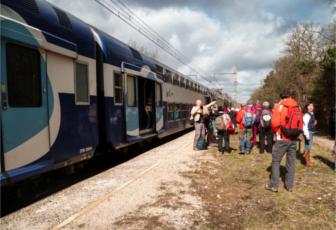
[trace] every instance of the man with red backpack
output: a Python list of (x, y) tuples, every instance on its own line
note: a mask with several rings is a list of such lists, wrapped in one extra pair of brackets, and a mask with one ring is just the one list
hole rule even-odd
[(293, 192), (295, 169), (295, 162), (296, 156), (297, 142), (298, 136), (302, 133), (303, 125), (303, 117), (300, 109), (296, 101), (292, 99), (289, 91), (285, 90), (280, 94), (281, 102), (275, 107), (272, 119), (272, 130), (275, 135), (276, 133), (276, 141), (274, 147), (272, 158), (272, 170), (271, 179), (269, 184), (265, 186), (266, 189), (274, 192), (278, 192), (278, 188), (280, 173), (280, 163), (287, 151), (286, 168), (287, 172), (285, 178), (285, 187), (289, 192)]
[(272, 154), (273, 140), (272, 126), (271, 122), (272, 116), (272, 111), (273, 110), (269, 109), (269, 104), (266, 100), (263, 104), (263, 107), (257, 116), (256, 121), (257, 124), (259, 124), (258, 126), (260, 145), (260, 154), (264, 154), (265, 144), (266, 138), (267, 140), (267, 152)]

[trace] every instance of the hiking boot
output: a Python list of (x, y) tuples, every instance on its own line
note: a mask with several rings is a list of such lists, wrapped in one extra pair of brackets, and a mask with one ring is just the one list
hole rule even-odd
[(194, 151), (199, 151), (199, 149), (197, 148), (193, 148)]
[(244, 155), (245, 155), (245, 151), (243, 150), (242, 150), (238, 153)]
[(260, 152), (260, 154), (264, 154), (264, 152)]
[(249, 155), (251, 152), (252, 151), (246, 151), (246, 155)]
[(286, 190), (289, 192), (293, 192), (293, 188), (289, 189)]
[(228, 156), (232, 154), (228, 152), (226, 152), (225, 151), (224, 155)]
[(310, 150), (306, 150), (308, 151), (305, 151), (304, 157), (306, 161), (306, 167), (311, 167), (315, 166), (315, 163), (311, 162), (310, 159)]
[(272, 187), (269, 185), (265, 185), (265, 189), (273, 192), (278, 192), (278, 190), (273, 187)]

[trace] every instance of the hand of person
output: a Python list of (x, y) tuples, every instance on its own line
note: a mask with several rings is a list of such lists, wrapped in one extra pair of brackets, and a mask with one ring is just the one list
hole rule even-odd
[(317, 123), (317, 120), (315, 120), (314, 125), (318, 124)]
[(310, 140), (310, 139), (309, 135), (307, 138), (306, 136), (306, 140)]

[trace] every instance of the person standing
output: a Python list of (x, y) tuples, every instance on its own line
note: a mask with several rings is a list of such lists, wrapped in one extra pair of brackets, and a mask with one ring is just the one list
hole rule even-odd
[(313, 103), (309, 102), (310, 103), (307, 103), (303, 109), (304, 114), (303, 119), (303, 133), (305, 140), (305, 151), (303, 157), (305, 158), (307, 167), (311, 167), (315, 166), (315, 163), (311, 162), (310, 159), (310, 151), (312, 147), (313, 140), (314, 134), (316, 127), (317, 122), (315, 119), (313, 111), (314, 111), (314, 107)]
[(215, 108), (213, 105), (214, 108), (210, 110), (210, 107), (209, 110), (210, 115), (208, 117), (208, 122), (206, 122), (207, 134), (207, 141), (208, 145), (213, 146), (217, 146), (217, 143), (215, 135), (215, 130), (213, 126), (213, 123), (215, 119), (216, 110)]
[(229, 139), (229, 134), (227, 128), (230, 124), (233, 127), (230, 117), (227, 113), (227, 109), (225, 107), (223, 108), (219, 108), (218, 116), (216, 117), (220, 117), (221, 116), (223, 122), (224, 122), (226, 129), (224, 130), (217, 130), (218, 140), (218, 151), (217, 155), (222, 155), (223, 153), (223, 140), (224, 138), (225, 146), (225, 155), (231, 155), (231, 151)]
[[(258, 123), (256, 118), (256, 122), (253, 125), (253, 149), (255, 149), (257, 144), (257, 136), (259, 132), (257, 131), (259, 131), (258, 127), (259, 125), (259, 121)], [(253, 112), (257, 118), (262, 109), (261, 108), (260, 101), (258, 100), (257, 99), (256, 104), (253, 108)], [(260, 141), (260, 136), (259, 138), (259, 143)]]
[(269, 107), (269, 103), (266, 101), (264, 102), (263, 103), (263, 107), (261, 111), (257, 116), (256, 119), (256, 123), (258, 123), (259, 138), (260, 144), (260, 154), (264, 154), (265, 146), (265, 142), (267, 138), (267, 152), (271, 154), (272, 154), (273, 141), (272, 124), (271, 126), (272, 111)]
[[(329, 133), (331, 137), (335, 140), (335, 144), (334, 151), (332, 151), (332, 155), (335, 156), (335, 163), (336, 161), (336, 141), (335, 137), (336, 129), (335, 131), (336, 120), (335, 122), (336, 117), (335, 116), (336, 104), (331, 108), (330, 112), (329, 129)], [(335, 165), (335, 171), (336, 169), (336, 163)]]
[(253, 132), (252, 131), (252, 127), (255, 120), (255, 117), (252, 111), (249, 111), (248, 106), (243, 106), (245, 107), (242, 107), (237, 116), (236, 120), (239, 125), (239, 132), (238, 137), (239, 135), (240, 150), (240, 154), (245, 154), (245, 145), (244, 136), (246, 133), (246, 155), (250, 154), (251, 150), (251, 140)]
[(196, 102), (196, 106), (193, 107), (191, 111), (191, 115), (192, 115), (194, 120), (195, 134), (193, 146), (193, 150), (198, 151), (197, 144), (198, 141), (200, 137), (204, 138), (205, 140), (205, 119), (204, 117), (209, 115), (208, 108), (209, 107), (212, 105), (216, 104), (216, 101), (212, 102), (209, 104), (205, 106), (204, 107), (201, 100), (197, 100)]
[(204, 122), (203, 107), (201, 99), (196, 101), (196, 106), (193, 107), (191, 111), (191, 115), (192, 115), (194, 119), (195, 135), (194, 139), (193, 148), (194, 151), (198, 151), (197, 144), (198, 141), (200, 137), (204, 138), (205, 140), (205, 127)]
[[(265, 186), (265, 189), (275, 192), (278, 192), (278, 188), (280, 173), (280, 164), (287, 151), (286, 168), (287, 172), (285, 178), (285, 187), (289, 192), (293, 192), (295, 169), (295, 165), (297, 142), (297, 136), (287, 136), (282, 132), (283, 128), (286, 124), (287, 116), (291, 115), (292, 111), (299, 110), (297, 102), (291, 98), (290, 91), (284, 90), (280, 95), (281, 100), (279, 104), (275, 107), (271, 124), (273, 133), (276, 134), (276, 140), (273, 151), (272, 158), (272, 172), (271, 176), (270, 183)], [(302, 115), (300, 111), (301, 119), (302, 119)]]

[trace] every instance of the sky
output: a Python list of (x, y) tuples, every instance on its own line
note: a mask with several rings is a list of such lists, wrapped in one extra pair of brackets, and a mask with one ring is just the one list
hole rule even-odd
[[(246, 102), (254, 90), (260, 86), (262, 81), (271, 70), (272, 63), (282, 55), (283, 41), (291, 26), (296, 23), (313, 21), (324, 25), (331, 22), (331, 7), (324, 3), (325, 0), (243, 0), (236, 1), (223, 0), (120, 0), (161, 36), (201, 69), (208, 74), (209, 78), (214, 73), (232, 73), (235, 63), (237, 64), (238, 88), (242, 93), (242, 101)], [(173, 68), (177, 68), (182, 74), (189, 75), (195, 74), (192, 70), (177, 60), (95, 1), (96, 0), (48, 0), (48, 1), (88, 23), (102, 30), (121, 41), (127, 43), (131, 40), (135, 41), (140, 45), (144, 45), (150, 51), (158, 50), (157, 60)], [(214, 85), (198, 77), (197, 81), (210, 88), (218, 88), (232, 96), (234, 91), (233, 81), (234, 75), (216, 76), (216, 82), (212, 77), (211, 81)], [(104, 0), (112, 5), (112, 0)]]

